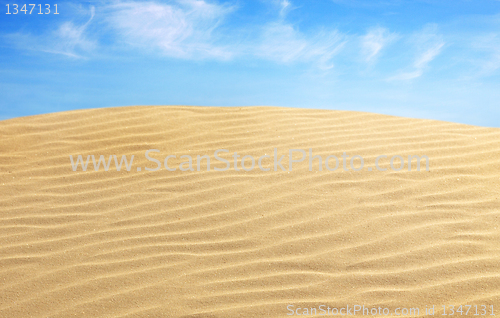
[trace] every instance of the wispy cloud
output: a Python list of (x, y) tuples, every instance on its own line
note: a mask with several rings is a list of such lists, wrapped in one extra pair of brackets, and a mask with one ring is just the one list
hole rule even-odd
[(213, 36), (213, 32), (225, 15), (233, 9), (222, 5), (213, 4), (200, 0), (180, 0), (172, 4), (162, 4), (154, 2), (120, 1), (109, 6), (107, 22), (116, 32), (119, 40), (136, 47), (159, 49), (162, 54), (179, 58), (229, 58), (232, 54), (229, 50), (216, 44)]
[(56, 45), (55, 50), (51, 51), (50, 49), (46, 50), (47, 52), (58, 53), (72, 56), (76, 56), (78, 51), (88, 52), (96, 48), (96, 42), (87, 38), (85, 34), (86, 29), (93, 19), (95, 15), (95, 8), (91, 6), (90, 11), (91, 15), (89, 20), (84, 24), (80, 26), (76, 26), (71, 22), (65, 22), (59, 27), (55, 33), (55, 38), (57, 39), (58, 45)]
[[(294, 7), (290, 0), (276, 0), (272, 3), (280, 16), (275, 21), (267, 23), (263, 26), (255, 26), (253, 30), (248, 30), (255, 35), (243, 42), (230, 32), (222, 35), (217, 33), (217, 28), (223, 21), (236, 8), (220, 4), (210, 3), (203, 0), (177, 0), (168, 4), (153, 2), (119, 1), (107, 6), (107, 23), (115, 31), (117, 41), (126, 44), (144, 49), (154, 48), (167, 56), (188, 59), (201, 59), (205, 58), (226, 59), (244, 55), (276, 61), (281, 63), (304, 62), (312, 62), (324, 70), (333, 67), (332, 58), (341, 48), (344, 42), (343, 36), (337, 30), (325, 31), (320, 31), (314, 34), (304, 34), (297, 30), (293, 24), (286, 22), (286, 15)], [(226, 41), (220, 41), (223, 35)]]
[(63, 55), (74, 58), (82, 58), (97, 47), (97, 42), (88, 38), (86, 32), (89, 25), (95, 17), (95, 7), (90, 7), (90, 17), (87, 22), (82, 25), (76, 25), (71, 21), (64, 22), (55, 30), (38, 35), (34, 35), (30, 33), (17, 32), (13, 34), (9, 34), (5, 36), (7, 41), (17, 48), (22, 50), (37, 51)]
[(310, 32), (307, 34), (300, 32), (294, 24), (287, 22), (286, 15), (293, 7), (293, 4), (288, 0), (273, 1), (279, 8), (279, 20), (268, 23), (261, 27), (261, 31), (255, 42), (250, 44), (248, 53), (261, 58), (283, 63), (304, 62), (313, 63), (322, 70), (332, 69), (333, 65), (332, 59), (342, 48), (346, 41), (346, 37), (336, 30), (322, 30), (315, 32)]
[[(269, 2), (274, 12), (273, 21), (265, 21), (258, 25), (248, 25), (239, 29), (222, 25), (237, 7), (206, 0), (172, 0), (167, 3), (151, 1), (123, 0), (102, 0), (96, 10), (91, 6), (88, 20), (80, 25), (72, 21), (66, 21), (52, 31), (38, 35), (19, 33), (8, 35), (10, 43), (23, 50), (34, 50), (77, 58), (90, 56), (99, 49), (104, 50), (111, 48), (118, 54), (132, 47), (147, 53), (155, 52), (162, 56), (185, 59), (214, 59), (221, 60), (236, 59), (242, 56), (263, 59), (285, 64), (298, 63), (310, 63), (320, 69), (327, 70), (334, 67), (336, 57), (345, 47), (357, 50), (344, 59), (345, 64), (359, 63), (359, 55), (365, 63), (374, 63), (380, 60), (383, 53), (395, 53), (387, 50), (392, 43), (404, 37), (410, 45), (405, 50), (414, 54), (413, 59), (394, 76), (389, 80), (408, 80), (421, 77), (429, 65), (442, 51), (445, 44), (435, 25), (428, 25), (421, 31), (409, 36), (400, 35), (380, 26), (369, 28), (365, 34), (354, 34), (348, 35), (336, 29), (323, 27), (301, 31), (298, 24), (287, 17), (288, 12), (293, 9), (300, 10), (289, 0), (273, 0)], [(500, 53), (498, 49), (492, 51), (491, 58), (485, 68), (492, 69), (500, 68)], [(96, 25), (100, 26), (99, 33), (96, 32)], [(103, 37), (107, 40), (99, 42)]]
[(286, 15), (291, 8), (291, 3), (287, 0), (281, 0), (280, 3), (281, 8), (280, 11), (280, 16), (282, 17), (286, 16)]
[(289, 63), (298, 61), (303, 62), (315, 62), (321, 69), (329, 69), (333, 67), (332, 57), (338, 53), (345, 43), (345, 38), (337, 31), (325, 31), (319, 32), (313, 36), (309, 37), (299, 32), (290, 24), (275, 22), (264, 27), (260, 42), (256, 47), (255, 55), (259, 57), (283, 63)]
[(492, 33), (487, 35), (475, 38), (472, 42), (471, 46), (475, 51), (475, 56), (479, 55), (481, 58), (477, 58), (473, 59), (473, 62), (479, 70), (478, 69), (477, 75), (481, 76), (485, 76), (490, 75), (499, 69), (500, 69), (500, 35), (497, 33)]
[(412, 65), (412, 70), (402, 72), (388, 79), (390, 80), (410, 80), (422, 76), (424, 71), (428, 66), (428, 64), (432, 61), (441, 53), (445, 43), (440, 34), (438, 34), (436, 25), (427, 25), (421, 32), (417, 33), (411, 38), (411, 42), (413, 42), (414, 49), (417, 53), (417, 54)]
[(383, 48), (398, 38), (397, 34), (391, 33), (386, 29), (381, 27), (377, 27), (369, 30), (367, 34), (361, 37), (361, 41), (362, 53), (364, 56), (366, 62), (373, 62), (377, 57)]

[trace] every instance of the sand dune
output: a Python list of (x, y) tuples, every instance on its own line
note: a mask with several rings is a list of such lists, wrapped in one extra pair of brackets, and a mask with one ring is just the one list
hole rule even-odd
[[(487, 306), (489, 316), (492, 307), (500, 315), (500, 129), (355, 112), (261, 107), (230, 108), (200, 107), (126, 107), (65, 112), (0, 121), (0, 317), (289, 317), (289, 308), (364, 306), (388, 308), (392, 313), (398, 308), (419, 308), (419, 316), (431, 316), (424, 311), (433, 305), (440, 317), (443, 305)], [(213, 161), (215, 149), (230, 150), (224, 157), (231, 161), (233, 152), (258, 158), (277, 149), (284, 167), (288, 166), (288, 149), (312, 149), (315, 155), (361, 155), (366, 163), (363, 171), (319, 171), (317, 161), (310, 172), (306, 161), (293, 164), (293, 171), (234, 171), (206, 171), (206, 165), (199, 171), (147, 171), (143, 168), (156, 166), (143, 155), (148, 148), (161, 150), (149, 155), (161, 161), (168, 155), (178, 156), (167, 161), (172, 168), (182, 162), (179, 155), (209, 155)], [(135, 155), (131, 171), (102, 170), (73, 171), (69, 156), (86, 155)], [(369, 171), (378, 155), (427, 155), (430, 159), (430, 171)], [(272, 159), (262, 164), (273, 170)], [(387, 159), (380, 166), (390, 167)]]

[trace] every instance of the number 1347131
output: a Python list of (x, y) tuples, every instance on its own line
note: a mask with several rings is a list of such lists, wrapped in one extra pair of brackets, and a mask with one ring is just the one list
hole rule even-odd
[(22, 14), (20, 13), (29, 14), (59, 14), (58, 11), (57, 4), (53, 4), (52, 9), (50, 4), (25, 4), (21, 6), (17, 4), (6, 4), (7, 10), (6, 14)]

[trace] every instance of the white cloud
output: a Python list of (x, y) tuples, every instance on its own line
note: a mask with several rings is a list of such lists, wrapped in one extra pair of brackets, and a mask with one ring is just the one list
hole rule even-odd
[[(334, 58), (344, 47), (357, 49), (343, 60), (346, 64), (359, 62), (356, 54), (362, 54), (364, 62), (373, 63), (379, 59), (384, 49), (401, 37), (382, 27), (371, 27), (364, 35), (346, 35), (336, 30), (325, 30), (301, 32), (298, 26), (287, 21), (286, 13), (294, 7), (290, 0), (272, 0), (271, 4), (276, 15), (273, 21), (234, 30), (227, 28), (219, 28), (223, 21), (235, 8), (218, 3), (201, 0), (171, 0), (168, 4), (151, 1), (144, 2), (129, 0), (104, 0), (98, 8), (97, 17), (93, 6), (90, 11), (90, 17), (86, 23), (79, 25), (71, 21), (65, 22), (53, 31), (37, 36), (20, 33), (12, 34), (7, 37), (19, 48), (65, 55), (69, 57), (84, 57), (94, 53), (98, 46), (97, 37), (107, 38), (108, 42), (100, 44), (102, 49), (113, 48), (117, 52), (124, 47), (134, 47), (146, 52), (158, 52), (162, 55), (175, 58), (190, 59), (216, 59), (225, 60), (242, 56), (259, 58), (286, 64), (297, 63), (310, 63), (323, 70), (331, 69), (334, 65)], [(420, 77), (429, 68), (429, 64), (441, 53), (445, 44), (434, 25), (428, 25), (421, 31), (409, 37), (410, 48), (406, 50), (415, 54), (411, 63), (389, 80), (408, 80)], [(495, 69), (500, 67), (500, 56), (498, 48), (485, 67)], [(100, 35), (89, 26), (100, 26)]]
[(411, 39), (413, 49), (417, 52), (416, 56), (412, 65), (412, 70), (402, 72), (388, 79), (391, 80), (409, 80), (423, 76), (424, 70), (428, 68), (428, 64), (436, 58), (441, 53), (445, 43), (442, 39), (442, 36), (437, 33), (437, 25), (427, 25), (422, 31), (414, 35)]
[(444, 46), (444, 42), (441, 42), (433, 44), (417, 58), (414, 64), (415, 68), (422, 70), (430, 62), (437, 56), (441, 53), (442, 47)]
[(421, 70), (414, 70), (416, 71), (408, 72), (402, 72), (390, 78), (389, 77), (389, 81), (396, 80), (409, 80), (420, 77), (423, 73), (423, 71)]
[(255, 46), (256, 48), (253, 54), (259, 57), (282, 63), (303, 62), (312, 62), (317, 64), (317, 66), (323, 69), (329, 69), (333, 67), (332, 59), (335, 54), (337, 54), (344, 44), (346, 39), (337, 31), (321, 32), (309, 37), (299, 32), (290, 24), (279, 22), (266, 25), (263, 29), (262, 35)]
[[(279, 15), (276, 21), (267, 23), (263, 26), (254, 26), (247, 29), (233, 30), (227, 28), (217, 34), (217, 28), (234, 8), (201, 0), (173, 0), (168, 4), (151, 1), (146, 2), (123, 0), (115, 0), (111, 2), (106, 2), (99, 7), (97, 19), (100, 26), (100, 34), (89, 32), (88, 27), (94, 18), (94, 7), (87, 23), (79, 26), (70, 21), (63, 23), (53, 33), (43, 36), (33, 36), (25, 34), (16, 34), (11, 37), (17, 39), (18, 48), (31, 49), (74, 57), (83, 57), (92, 52), (97, 46), (97, 38), (105, 34), (110, 41), (103, 48), (113, 47), (117, 51), (126, 47), (135, 47), (147, 52), (157, 52), (164, 56), (187, 59), (219, 59), (224, 60), (239, 56), (250, 56), (283, 63), (304, 62), (313, 63), (323, 70), (333, 67), (332, 59), (345, 43), (345, 37), (335, 30), (305, 34), (299, 31), (291, 24), (285, 21), (285, 15), (293, 6), (289, 0), (275, 0), (274, 4)], [(239, 37), (242, 33), (248, 36)], [(40, 43), (34, 47), (32, 43)]]
[(59, 54), (74, 58), (82, 58), (97, 47), (97, 42), (89, 39), (86, 34), (87, 28), (94, 18), (95, 14), (95, 7), (90, 7), (90, 19), (84, 24), (79, 26), (70, 21), (65, 22), (52, 32), (48, 32), (37, 36), (29, 33), (24, 33), (20, 32), (12, 34), (6, 36), (7, 41), (19, 49), (35, 51), (40, 51), (48, 53)]
[(179, 58), (229, 58), (232, 53), (228, 50), (214, 43), (213, 31), (224, 17), (232, 9), (221, 5), (211, 4), (201, 0), (179, 0), (173, 5), (162, 4), (154, 2), (122, 1), (114, 3), (108, 7), (109, 15), (107, 19), (108, 23), (117, 33), (120, 40), (134, 46), (145, 48), (157, 48), (165, 55)]
[(332, 58), (339, 52), (346, 42), (345, 36), (341, 34), (336, 30), (312, 32), (306, 34), (299, 31), (293, 24), (286, 22), (286, 15), (293, 7), (292, 3), (288, 0), (275, 0), (271, 3), (279, 10), (279, 17), (276, 21), (267, 23), (263, 26), (255, 39), (246, 44), (246, 49), (243, 53), (280, 63), (306, 62), (315, 64), (319, 68), (325, 70), (333, 68)]
[(478, 69), (476, 76), (485, 76), (490, 75), (500, 68), (500, 35), (496, 33), (492, 33), (487, 35), (479, 37), (475, 37), (471, 42), (470, 47), (474, 48), (474, 56), (480, 55), (480, 59), (476, 57), (472, 59), (473, 64), (475, 64)]
[[(95, 15), (95, 8), (91, 6), (91, 17), (84, 25), (80, 26), (76, 26), (71, 22), (65, 22), (59, 27), (55, 33), (55, 35), (59, 44), (55, 46), (53, 53), (57, 53), (69, 55), (76, 55), (76, 52), (81, 51), (88, 52), (96, 48), (96, 42), (88, 39), (85, 34), (86, 29), (93, 19)], [(48, 49), (47, 52), (51, 52)]]
[(290, 9), (291, 7), (291, 3), (287, 0), (281, 0), (280, 3), (281, 8), (280, 12), (280, 16), (283, 17), (285, 16)]
[(366, 62), (371, 62), (375, 60), (383, 48), (393, 41), (397, 39), (397, 35), (389, 32), (386, 28), (377, 27), (369, 30), (367, 34), (361, 37), (361, 41), (362, 53), (364, 56)]

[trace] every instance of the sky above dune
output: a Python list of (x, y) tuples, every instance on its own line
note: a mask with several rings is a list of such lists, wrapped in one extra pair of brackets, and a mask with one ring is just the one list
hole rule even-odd
[(364, 111), (409, 117), (434, 119), (500, 128), (500, 1), (425, 0), (419, 1), (389, 0), (382, 1), (348, 0), (302, 1), (294, 0), (242, 1), (87, 1), (58, 3), (56, 15), (52, 3), (50, 14), (36, 6), (32, 13), (20, 11), (15, 15), (15, 3), (19, 11), (26, 2), (2, 2), (0, 21), (0, 119), (76, 109), (133, 105), (187, 105), (232, 106), (263, 105)]

